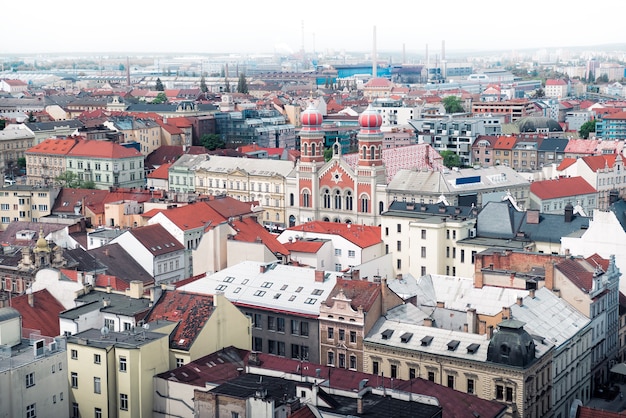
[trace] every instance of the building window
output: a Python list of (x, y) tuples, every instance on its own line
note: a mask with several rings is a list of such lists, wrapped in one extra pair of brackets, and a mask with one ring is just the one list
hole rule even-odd
[(327, 365), (332, 366), (334, 366), (334, 353), (333, 351), (329, 351), (327, 354)]
[(94, 377), (94, 393), (99, 394), (101, 393), (101, 381), (100, 377)]
[(276, 331), (276, 324), (275, 317), (271, 316), (268, 316), (267, 321), (268, 330)]
[(101, 408), (95, 408), (94, 413), (94, 417), (97, 418), (102, 418), (102, 413)]
[(397, 268), (399, 271), (402, 267), (402, 261), (401, 259), (397, 259)]
[(36, 418), (36, 404), (34, 403), (29, 405), (26, 408), (26, 418)]
[(353, 344), (357, 342), (357, 335), (356, 331), (350, 331), (350, 343), (354, 343)]
[(277, 354), (284, 357), (285, 355), (285, 342), (280, 341), (279, 340), (277, 344), (278, 348), (278, 352)]
[(401, 224), (397, 224), (397, 232), (400, 233), (401, 233)]
[(119, 371), (124, 372), (128, 371), (127, 370), (127, 364), (126, 357), (120, 357), (119, 360)]
[(76, 372), (71, 372), (71, 387), (74, 388), (78, 388), (78, 377)]
[(426, 247), (422, 246), (421, 249), (421, 256), (422, 258), (426, 258)]
[(303, 336), (309, 336), (309, 329), (308, 322), (304, 322), (304, 321), (300, 323), (300, 335)]
[(353, 370), (356, 370), (357, 366), (357, 357), (354, 355), (350, 355), (350, 363), (349, 368)]
[(94, 364), (101, 364), (101, 355), (99, 354), (94, 354)]
[(506, 392), (505, 390), (506, 396), (505, 400), (508, 402), (512, 402), (513, 400), (513, 388), (511, 387), (506, 387)]
[(328, 339), (333, 339), (334, 337), (334, 328), (332, 327), (328, 327), (327, 331), (328, 337)]
[(177, 368), (183, 366), (184, 364), (184, 359), (182, 358), (176, 358), (176, 366)]
[(123, 410), (128, 410), (128, 395), (126, 394), (120, 394), (120, 409)]
[(73, 403), (72, 404), (72, 418), (78, 418), (80, 417), (79, 410), (79, 404), (75, 402)]
[(253, 327), (261, 329), (262, 327), (262, 315), (257, 313), (256, 312), (253, 316)]
[(421, 239), (426, 239), (426, 231), (427, 230), (423, 229), (421, 231)]
[(454, 376), (452, 375), (448, 375), (447, 378), (447, 386), (450, 388), (454, 388)]
[(71, 351), (71, 359), (75, 360), (78, 359), (78, 354), (77, 350), (73, 349)]
[(390, 367), (390, 377), (393, 378), (397, 378), (397, 365), (393, 364)]
[(374, 375), (378, 375), (379, 373), (379, 362), (377, 361), (373, 361), (372, 364), (372, 372)]
[(467, 379), (467, 393), (470, 394), (474, 394), (475, 389), (474, 386), (474, 379)]
[(271, 354), (276, 354), (276, 341), (274, 340), (268, 340), (268, 353)]
[(504, 398), (504, 387), (501, 385), (496, 385), (496, 397), (495, 395), (496, 400), (503, 400)]
[(277, 331), (280, 332), (284, 333), (285, 331), (285, 319), (281, 317), (279, 317), (276, 319)]
[(339, 341), (345, 341), (345, 330), (343, 329), (339, 329), (338, 336), (339, 334)]
[(297, 320), (293, 320), (292, 318), (291, 323), (291, 334), (294, 335), (299, 335), (299, 326), (300, 322)]
[(435, 380), (435, 375), (433, 371), (429, 371), (428, 374), (428, 380), (434, 382)]
[(353, 258), (355, 257), (355, 251), (353, 250), (348, 250), (348, 257)]
[(35, 377), (34, 372), (32, 372), (27, 374), (26, 373), (25, 379), (26, 389), (35, 385)]
[(463, 263), (465, 262), (465, 251), (466, 250), (462, 249), (460, 251), (460, 262)]
[(401, 250), (401, 242), (399, 239), (397, 242), (397, 251), (400, 252)]
[(409, 368), (409, 379), (415, 379), (416, 377), (416, 369), (414, 368)]

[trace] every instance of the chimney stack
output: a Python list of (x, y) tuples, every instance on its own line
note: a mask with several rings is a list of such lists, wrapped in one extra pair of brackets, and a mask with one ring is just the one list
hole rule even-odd
[(518, 297), (516, 302), (518, 306), (523, 306), (523, 297), (519, 296)]
[(30, 307), (34, 307), (34, 295), (31, 291), (31, 293), (28, 293), (28, 303)]
[(505, 306), (503, 307), (502, 308), (502, 320), (506, 320), (510, 319), (511, 315), (510, 314), (510, 308), (511, 307)]
[(432, 327), (433, 325), (433, 319), (429, 317), (425, 318), (424, 318), (423, 322), (423, 326), (428, 327)]
[(362, 413), (363, 415), (363, 400), (361, 396), (360, 395), (357, 399), (357, 414), (361, 415)]
[(315, 282), (324, 282), (324, 275), (325, 277), (324, 271), (320, 270), (316, 270), (315, 273)]
[(529, 291), (529, 295), (533, 300), (535, 297), (535, 289), (530, 289)]

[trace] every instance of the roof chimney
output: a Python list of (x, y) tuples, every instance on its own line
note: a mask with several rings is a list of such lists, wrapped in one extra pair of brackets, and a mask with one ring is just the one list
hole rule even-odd
[(518, 297), (516, 302), (518, 306), (523, 306), (523, 297), (519, 296)]
[(358, 396), (357, 399), (357, 414), (361, 415), (362, 413), (363, 415), (363, 400), (361, 396)]
[(315, 282), (324, 282), (324, 275), (325, 277), (324, 271), (318, 270), (316, 270), (315, 273)]
[(506, 306), (505, 306), (503, 307), (502, 308), (502, 320), (505, 320), (510, 319), (511, 315), (510, 314), (510, 307)]
[(538, 224), (539, 222), (539, 210), (532, 209), (528, 209), (526, 212), (526, 222), (529, 224)]
[(425, 318), (424, 318), (423, 322), (423, 326), (428, 327), (432, 327), (433, 325), (433, 319), (429, 317)]
[(529, 291), (529, 295), (533, 300), (535, 297), (535, 289), (530, 289)]
[(31, 293), (28, 293), (28, 303), (30, 307), (34, 307), (34, 295), (31, 291)]
[(571, 223), (573, 219), (573, 211), (574, 209), (570, 202), (565, 206), (564, 213), (564, 219), (566, 223)]

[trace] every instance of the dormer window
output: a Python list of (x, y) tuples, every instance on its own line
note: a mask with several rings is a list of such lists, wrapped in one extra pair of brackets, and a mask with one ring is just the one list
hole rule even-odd
[(429, 346), (431, 343), (433, 339), (433, 337), (431, 336), (426, 336), (421, 339), (421, 345), (424, 346)]
[(458, 340), (451, 340), (447, 345), (449, 351), (455, 351), (458, 346), (460, 343), (460, 341)]
[(413, 333), (405, 332), (400, 338), (402, 343), (408, 343), (411, 339), (413, 335)]
[(390, 329), (385, 329), (387, 330), (383, 331), (381, 335), (384, 340), (389, 340), (392, 335), (394, 331)]

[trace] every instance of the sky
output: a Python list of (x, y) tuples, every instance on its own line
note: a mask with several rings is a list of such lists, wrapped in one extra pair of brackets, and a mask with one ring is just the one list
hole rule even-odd
[(626, 7), (621, 0), (607, 0), (596, 10), (590, 2), (568, 2), (544, 0), (530, 0), (514, 3), (498, 0), (398, 1), (391, 3), (380, 1), (261, 1), (255, 0), (183, 2), (156, 0), (109, 0), (97, 3), (74, 0), (31, 0), (24, 3), (13, 1), (4, 6), (4, 16), (0, 25), (0, 54), (95, 53), (117, 52), (132, 53), (281, 53), (296, 52), (304, 48), (306, 52), (372, 51), (375, 26), (377, 52), (405, 52), (409, 54), (424, 54), (428, 44), (429, 54), (438, 54), (445, 39), (446, 53), (461, 50), (511, 50), (626, 43), (626, 34), (622, 29), (622, 12)]

